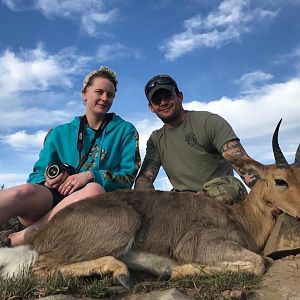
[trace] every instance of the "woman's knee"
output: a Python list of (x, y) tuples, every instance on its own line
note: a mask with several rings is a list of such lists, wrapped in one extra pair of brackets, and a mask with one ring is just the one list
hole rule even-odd
[(4, 191), (5, 195), (1, 204), (3, 209), (5, 208), (8, 212), (6, 213), (10, 216), (18, 216), (24, 219), (31, 220), (29, 221), (35, 220), (41, 216), (49, 210), (52, 206), (51, 193), (41, 186), (33, 184), (25, 184), (8, 189)]
[(26, 199), (32, 199), (36, 197), (37, 195), (37, 190), (35, 185), (29, 183), (14, 187), (10, 190), (11, 195), (12, 195), (11, 199), (20, 201), (18, 200), (26, 201)]
[(82, 191), (84, 192), (84, 196), (87, 197), (94, 196), (100, 194), (105, 193), (105, 191), (103, 187), (99, 184), (94, 182), (90, 182), (92, 183), (89, 183), (84, 187)]

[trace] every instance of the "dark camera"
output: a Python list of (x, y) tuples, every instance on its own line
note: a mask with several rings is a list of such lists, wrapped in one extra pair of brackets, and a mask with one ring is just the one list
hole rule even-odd
[(66, 172), (70, 174), (68, 175), (72, 175), (75, 174), (75, 169), (74, 167), (69, 165), (65, 163), (61, 164), (51, 164), (47, 167), (46, 172), (47, 177), (51, 178), (49, 179), (53, 179), (55, 178), (60, 174), (63, 172)]

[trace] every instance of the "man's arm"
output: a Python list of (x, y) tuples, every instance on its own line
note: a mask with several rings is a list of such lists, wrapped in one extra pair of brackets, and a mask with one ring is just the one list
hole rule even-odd
[(151, 190), (155, 189), (153, 183), (159, 171), (160, 165), (155, 161), (148, 159), (144, 159), (141, 169), (135, 183), (134, 189), (143, 190)]
[(145, 190), (151, 190), (155, 189), (153, 183), (156, 178), (159, 171), (161, 165), (159, 153), (154, 141), (154, 132), (147, 141), (146, 154), (142, 164), (141, 169), (139, 173), (135, 182), (134, 189)]
[(246, 157), (250, 158), (239, 141), (237, 140), (232, 140), (224, 144), (224, 145), (221, 150), (221, 153), (224, 158), (225, 159), (231, 164), (234, 169), (240, 176), (245, 183), (251, 189), (259, 178), (258, 174), (255, 173), (254, 170), (251, 170), (243, 168), (243, 164), (239, 164), (237, 159), (234, 158), (242, 159)]

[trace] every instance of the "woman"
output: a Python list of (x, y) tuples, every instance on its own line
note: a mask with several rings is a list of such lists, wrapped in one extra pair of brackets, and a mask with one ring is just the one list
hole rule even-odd
[(94, 195), (119, 189), (127, 189), (131, 187), (140, 165), (140, 158), (138, 144), (138, 133), (133, 125), (114, 114), (108, 113), (113, 103), (117, 89), (116, 73), (107, 67), (100, 67), (99, 69), (91, 72), (83, 79), (82, 96), (86, 109), (85, 116), (75, 118), (72, 122), (55, 127), (47, 135), (39, 158), (30, 174), (26, 184), (0, 191), (0, 224), (5, 224), (12, 216), (18, 216), (21, 224), (28, 228), (18, 232), (6, 231), (0, 232), (0, 247), (22, 245), (26, 235), (30, 230), (38, 230), (46, 225), (51, 218), (60, 210), (70, 204)]

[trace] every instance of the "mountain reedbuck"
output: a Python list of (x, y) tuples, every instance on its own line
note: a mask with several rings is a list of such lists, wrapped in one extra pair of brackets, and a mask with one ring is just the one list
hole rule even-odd
[(244, 202), (230, 206), (223, 204), (210, 197), (200, 194), (188, 192), (140, 191), (133, 190), (110, 192), (75, 203), (65, 208), (53, 217), (48, 226), (29, 235), (26, 242), (27, 246), (0, 249), (0, 272), (3, 277), (12, 275), (33, 266), (33, 271), (39, 274), (56, 271), (75, 276), (82, 276), (112, 272), (115, 279), (125, 286), (129, 287), (129, 275), (128, 268), (148, 272), (163, 279), (174, 279), (182, 276), (222, 271), (245, 272), (260, 275), (265, 272), (265, 259), (256, 253), (262, 249), (274, 226), (277, 215), (284, 211), (300, 221), (300, 147), (298, 147), (295, 162), (289, 166), (278, 145), (279, 122), (273, 136), (273, 148), (276, 164), (267, 166), (248, 158), (244, 159), (232, 158), (233, 162), (246, 170), (253, 170), (258, 174), (259, 179)]

